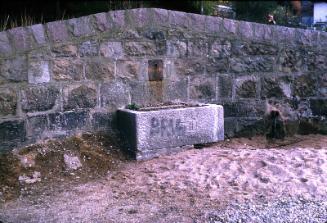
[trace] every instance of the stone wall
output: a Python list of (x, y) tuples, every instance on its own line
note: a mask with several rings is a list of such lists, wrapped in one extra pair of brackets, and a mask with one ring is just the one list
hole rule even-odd
[(268, 104), (278, 107), (292, 128), (301, 133), (314, 132), (326, 133), (327, 99), (327, 33), (260, 24), (159, 9), (134, 9), (122, 11), (114, 11), (61, 21), (16, 28), (0, 33), (0, 147), (2, 151), (35, 142), (40, 139), (66, 136), (81, 131), (111, 130), (115, 128), (115, 112), (117, 108), (133, 103), (146, 105), (166, 101), (191, 101), (215, 103), (224, 105), (225, 113), (225, 131), (228, 136), (238, 134), (263, 132), (263, 116)]

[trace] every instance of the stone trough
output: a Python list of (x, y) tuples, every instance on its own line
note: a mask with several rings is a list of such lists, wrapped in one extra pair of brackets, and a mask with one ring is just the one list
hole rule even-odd
[(152, 158), (162, 154), (167, 154), (173, 151), (183, 150), (183, 146), (215, 142), (219, 141), (224, 139), (224, 123), (223, 106), (212, 104), (200, 104), (198, 105), (175, 105), (156, 107), (150, 107), (138, 110), (123, 109), (119, 109), (117, 113), (118, 127), (123, 136), (129, 143), (129, 150), (134, 155), (137, 160), (144, 160)]

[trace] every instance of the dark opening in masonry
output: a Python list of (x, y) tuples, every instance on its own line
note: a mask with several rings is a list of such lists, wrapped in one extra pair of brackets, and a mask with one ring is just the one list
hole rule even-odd
[(163, 61), (161, 60), (149, 60), (148, 63), (148, 69), (149, 81), (162, 81), (163, 79)]
[(268, 129), (268, 133), (266, 135), (267, 139), (284, 139), (286, 133), (284, 121), (279, 111), (275, 110), (272, 110), (269, 114), (267, 118)]

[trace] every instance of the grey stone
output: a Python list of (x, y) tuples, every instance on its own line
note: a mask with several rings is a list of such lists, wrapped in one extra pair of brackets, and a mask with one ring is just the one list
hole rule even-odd
[(252, 137), (256, 135), (263, 135), (265, 132), (266, 131), (263, 119), (261, 118), (239, 118), (238, 120), (237, 118), (237, 123), (235, 131), (235, 136), (238, 137)]
[(107, 14), (105, 13), (98, 13), (93, 15), (95, 22), (96, 29), (101, 32), (104, 32), (110, 30), (113, 26), (113, 24), (109, 22), (107, 18)]
[(0, 122), (0, 150), (1, 152), (12, 149), (21, 143), (25, 141), (26, 136), (25, 127), (25, 122), (22, 120), (14, 120), (12, 121), (8, 121)]
[(108, 13), (111, 21), (116, 29), (123, 29), (125, 26), (125, 10), (118, 10), (114, 11), (111, 11)]
[(285, 98), (285, 97), (289, 98), (292, 96), (291, 87), (291, 81), (289, 77), (280, 78), (272, 77), (266, 77), (262, 79), (261, 86), (261, 98), (270, 98), (274, 97), (275, 98)]
[(55, 59), (52, 61), (53, 63), (52, 67), (53, 79), (57, 81), (68, 80), (73, 80), (77, 81), (83, 79), (83, 62), (79, 59), (74, 59), (68, 58), (70, 59)]
[(97, 112), (93, 114), (92, 115), (92, 125), (93, 127), (96, 131), (101, 130), (111, 130), (113, 127), (113, 117), (112, 113), (102, 112)]
[(5, 57), (3, 56), (11, 55), (13, 52), (13, 50), (9, 41), (7, 34), (7, 32), (0, 32), (0, 57)]
[(42, 83), (46, 83), (50, 81), (49, 62), (47, 61), (31, 61), (29, 62), (28, 73), (28, 82), (34, 84)]
[(116, 76), (120, 78), (132, 80), (138, 79), (139, 80), (148, 80), (147, 73), (147, 63), (143, 62), (145, 61), (131, 60), (118, 60), (117, 63), (117, 71)]
[[(26, 81), (28, 80), (27, 67), (27, 60), (25, 56), (18, 56), (16, 57), (17, 58), (0, 61), (0, 77), (5, 80), (2, 82), (19, 82)], [(1, 78), (0, 80), (0, 85), (1, 83)]]
[(27, 118), (27, 136), (32, 138), (34, 139), (38, 139), (42, 138), (42, 134), (46, 131), (48, 126), (47, 115), (39, 115), (35, 116), (31, 116)]
[(80, 168), (82, 168), (82, 164), (79, 158), (80, 157), (70, 155), (68, 154), (64, 154), (64, 161), (66, 168), (66, 170), (70, 171), (72, 170), (76, 170)]
[(273, 71), (273, 66), (275, 62), (275, 57), (269, 56), (254, 56), (250, 57), (246, 57), (240, 58), (235, 57), (230, 59), (230, 70), (236, 73), (241, 73), (262, 72), (269, 72)]
[(208, 41), (205, 39), (197, 39), (194, 41), (188, 41), (188, 56), (193, 57), (191, 56), (200, 57), (200, 56), (204, 57), (208, 55)]
[(49, 110), (53, 108), (59, 95), (59, 90), (54, 86), (33, 86), (22, 90), (21, 95), (21, 103), (23, 111), (28, 112), (44, 111)]
[(168, 16), (168, 21), (171, 27), (178, 27), (180, 29), (187, 29), (189, 26), (189, 19), (190, 19), (188, 14), (184, 12), (174, 11), (168, 11), (169, 17)]
[(318, 37), (318, 32), (313, 30), (303, 29), (296, 29), (295, 32), (295, 37), (298, 44), (313, 46), (313, 45), (317, 45)]
[(232, 86), (233, 88), (232, 76), (230, 75), (219, 75), (218, 78), (218, 84), (217, 82), (218, 88), (218, 97), (221, 98), (231, 98), (232, 96)]
[(138, 8), (140, 9), (136, 9), (126, 10), (128, 20), (129, 24), (130, 24), (134, 27), (142, 28), (150, 25), (152, 21), (149, 9), (145, 8)]
[(144, 31), (141, 32), (142, 36), (143, 36), (148, 39), (153, 40), (159, 41), (161, 40), (165, 40), (166, 38), (166, 32), (157, 28), (149, 27), (151, 28), (145, 28)]
[(68, 20), (68, 24), (70, 25), (71, 31), (73, 35), (73, 36), (77, 37), (84, 36), (89, 36), (95, 34), (95, 31), (92, 26), (90, 19), (92, 17), (88, 16), (83, 16), (85, 17), (75, 18)]
[(90, 56), (97, 56), (99, 51), (99, 43), (95, 40), (89, 40), (80, 44), (79, 49), (79, 54), (81, 57)]
[(167, 41), (167, 56), (178, 57), (182, 57), (186, 56), (187, 52), (187, 46), (186, 42), (178, 40), (171, 40)]
[(273, 34), (274, 38), (280, 43), (293, 44), (295, 43), (295, 30), (296, 29), (282, 26), (272, 26)]
[(216, 86), (215, 84), (216, 80), (215, 78), (211, 78), (205, 77), (207, 78), (201, 77), (194, 76), (196, 77), (191, 77), (190, 82), (191, 83), (189, 88), (190, 94), (190, 99), (200, 101), (208, 102), (211, 100), (215, 100), (216, 98)]
[(238, 22), (234, 20), (228, 19), (223, 19), (222, 25), (224, 32), (229, 34), (236, 35), (237, 33), (238, 26)]
[(69, 88), (64, 89), (65, 98), (64, 99), (64, 106), (63, 104), (64, 110), (78, 109), (81, 108), (93, 108), (96, 106), (97, 100), (96, 90), (93, 88), (88, 86), (82, 85), (72, 89), (67, 89)]
[(124, 47), (124, 53), (125, 51), (126, 55), (133, 56), (143, 56), (147, 55), (148, 56), (152, 56), (156, 54), (156, 46), (154, 42), (126, 42), (123, 47)]
[(206, 64), (206, 72), (209, 74), (214, 74), (223, 73), (229, 71), (229, 59), (227, 58), (221, 58), (209, 57)]
[(203, 74), (204, 70), (204, 61), (201, 59), (191, 59), (193, 60), (187, 59), (178, 59), (174, 61), (174, 66), (176, 74), (177, 75), (183, 75), (181, 76), (188, 75), (199, 75)]
[(239, 34), (240, 34), (242, 38), (247, 39), (248, 39), (252, 40), (253, 38), (254, 32), (253, 34), (254, 30), (252, 24), (254, 23), (242, 21), (238, 21), (239, 27)]
[(254, 33), (253, 35), (254, 39), (260, 41), (264, 41), (275, 42), (275, 41), (272, 34), (272, 30), (270, 26), (269, 25), (254, 23), (252, 25), (254, 29)]
[(87, 125), (87, 121), (89, 117), (89, 115), (87, 111), (71, 111), (73, 112), (57, 113), (52, 113), (48, 115), (49, 119), (50, 130), (73, 130), (82, 129), (86, 127)]
[(236, 95), (241, 98), (255, 98), (257, 93), (256, 87), (257, 85), (256, 79), (251, 77), (249, 78), (244, 79), (242, 78), (240, 79), (236, 79)]
[(168, 19), (168, 10), (156, 8), (152, 8), (154, 9), (150, 9), (153, 15), (153, 21), (152, 19), (153, 24), (154, 24), (160, 27), (164, 27), (169, 26), (169, 23), (167, 23)]
[(42, 45), (46, 43), (47, 42), (46, 39), (44, 28), (42, 24), (36, 24), (38, 25), (34, 25), (30, 26), (30, 28), (32, 31), (32, 33), (36, 42), (38, 45)]
[(76, 57), (77, 55), (77, 47), (75, 45), (67, 44), (69, 45), (64, 45), (54, 46), (51, 50), (55, 57)]
[(186, 78), (181, 78), (180, 80), (176, 81), (170, 81), (165, 82), (163, 95), (164, 97), (164, 101), (173, 102), (184, 102), (188, 100), (188, 82)]
[(0, 89), (0, 116), (13, 115), (17, 114), (16, 113), (17, 103), (17, 95), (16, 91), (12, 88), (3, 88), (5, 89)]
[(203, 143), (215, 142), (224, 139), (224, 129), (223, 110), (222, 106), (216, 105), (204, 105), (206, 106), (181, 108), (173, 109), (166, 109), (151, 111), (135, 111), (124, 109), (118, 110), (118, 126), (120, 131), (124, 134), (130, 145), (130, 152), (134, 153), (136, 160), (143, 160), (148, 159), (159, 154), (167, 148), (170, 148)]
[(113, 61), (105, 59), (97, 58), (95, 58), (95, 59), (87, 61), (85, 68), (85, 73), (86, 79), (95, 80), (110, 80), (114, 79), (115, 71), (115, 64)]
[(128, 87), (124, 84), (120, 82), (116, 82), (114, 83), (103, 83), (101, 86), (100, 90), (101, 102), (101, 106), (109, 108), (111, 110), (117, 110), (115, 109), (120, 108), (124, 107), (129, 104), (131, 100)]
[(254, 55), (259, 55), (257, 56), (264, 55), (274, 55), (274, 56), (278, 54), (278, 47), (271, 45), (265, 44), (261, 44), (249, 43), (241, 41), (235, 40), (237, 41), (232, 41), (232, 45), (231, 50), (233, 55), (237, 56)]
[(206, 17), (202, 15), (192, 13), (188, 13), (188, 17), (189, 21), (188, 22), (190, 27), (192, 27), (192, 29), (197, 31), (198, 32), (203, 32), (205, 31)]
[(223, 103), (225, 117), (262, 117), (264, 114), (266, 109), (265, 104), (263, 101), (253, 100), (241, 100), (233, 102), (231, 101), (227, 101)]
[(68, 31), (68, 29), (65, 23), (65, 21), (54, 21), (56, 22), (51, 22), (47, 23), (47, 27), (48, 31), (50, 37), (53, 42), (60, 42), (69, 40), (70, 38)]
[(217, 58), (225, 58), (230, 56), (231, 54), (231, 45), (230, 41), (226, 40), (216, 40), (211, 44), (210, 51), (210, 55)]
[(33, 39), (31, 33), (29, 33), (25, 27), (17, 27), (19, 28), (14, 28), (9, 30), (8, 32), (10, 37), (11, 37), (13, 44), (16, 50), (16, 51), (21, 52), (29, 50), (33, 48), (34, 44), (35, 44)]
[(287, 49), (283, 49), (279, 57), (277, 62), (279, 71), (286, 72), (288, 73), (302, 70), (303, 60), (303, 52), (300, 52), (303, 50), (297, 50), (286, 48)]
[(219, 34), (222, 30), (222, 23), (223, 19), (219, 17), (207, 16), (206, 15), (205, 26), (205, 31), (211, 33), (215, 34)]
[(310, 73), (308, 74), (299, 76), (295, 78), (294, 83), (294, 94), (300, 97), (302, 97), (315, 96), (317, 93), (317, 79), (314, 74)]
[(102, 42), (100, 46), (100, 52), (101, 56), (103, 56), (107, 58), (117, 59), (121, 59), (124, 55), (124, 54), (121, 42), (104, 41), (106, 42)]

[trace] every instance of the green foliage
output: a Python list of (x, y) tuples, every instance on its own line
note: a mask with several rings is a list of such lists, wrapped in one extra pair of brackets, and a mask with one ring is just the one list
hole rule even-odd
[(139, 110), (140, 108), (137, 104), (133, 103), (132, 104), (128, 104), (126, 107), (127, 109), (134, 110)]

